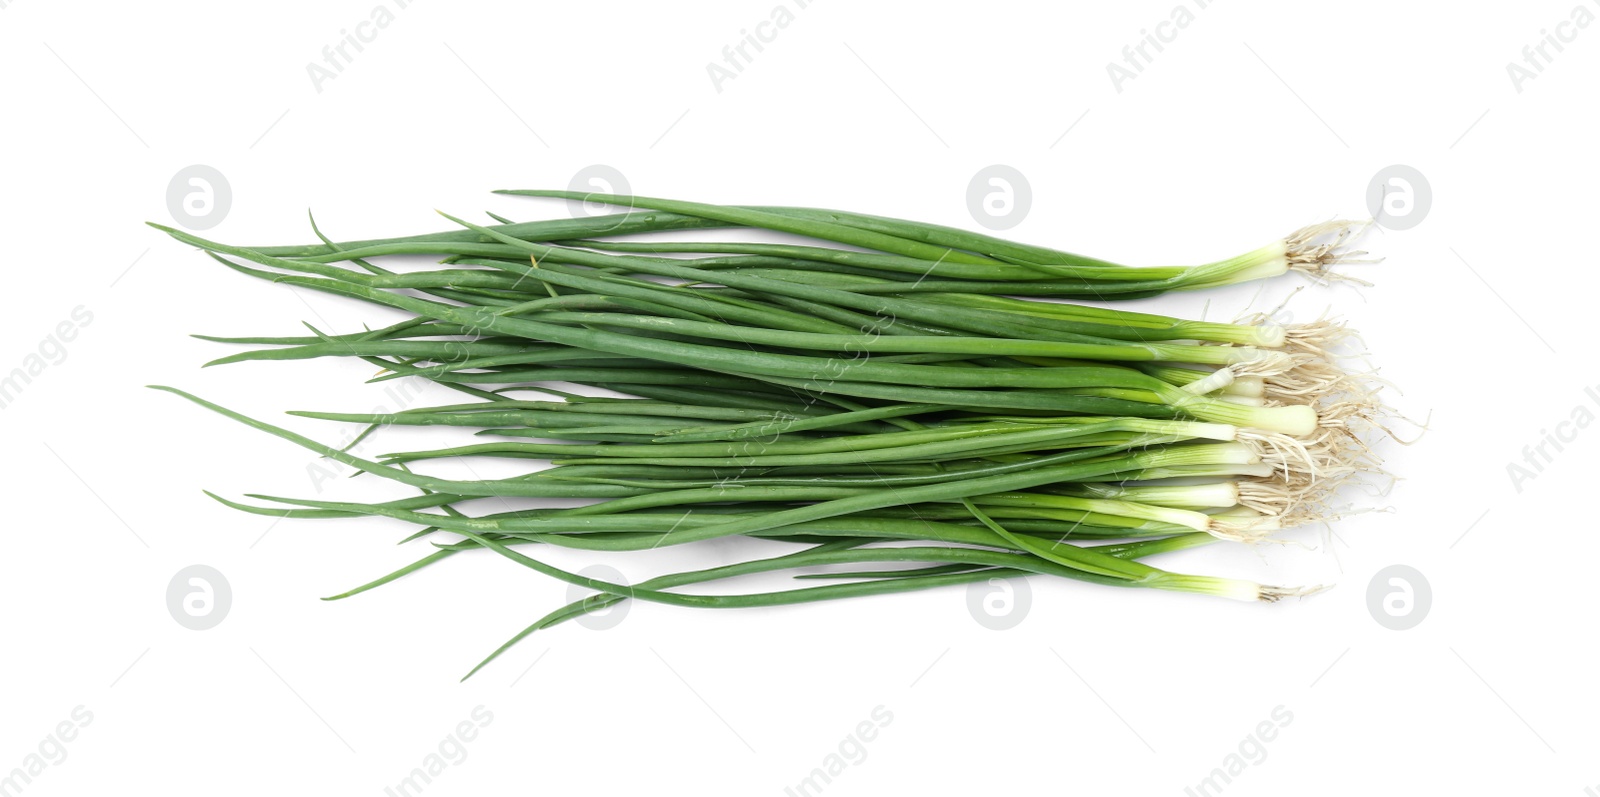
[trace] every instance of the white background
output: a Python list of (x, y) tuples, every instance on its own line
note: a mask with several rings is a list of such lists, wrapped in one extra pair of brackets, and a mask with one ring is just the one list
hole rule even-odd
[[(1592, 497), (1600, 430), (1585, 430), (1518, 492), (1506, 468), (1579, 406), (1600, 413), (1583, 388), (1600, 384), (1593, 352), (1595, 131), (1600, 29), (1584, 28), (1519, 92), (1506, 71), (1581, 1), (1543, 0), (1490, 10), (1445, 4), (1220, 2), (1204, 10), (1119, 93), (1106, 71), (1180, 0), (1110, 4), (811, 4), (719, 92), (706, 70), (779, 2), (543, 4), (413, 3), (318, 91), (306, 70), (378, 1), (258, 4), (6, 1), (0, 13), (0, 214), (7, 232), (0, 371), (20, 366), (81, 305), (93, 319), (0, 415), (8, 512), (0, 558), (0, 776), (45, 746), (52, 760), (24, 794), (385, 793), (482, 704), (494, 719), (424, 794), (661, 793), (784, 794), (882, 705), (894, 718), (822, 793), (1184, 794), (1281, 705), (1293, 718), (1223, 794), (1446, 793), (1579, 795), (1600, 788), (1596, 715)], [(1007, 163), (1028, 177), (1033, 206), (1012, 237), (1137, 264), (1204, 262), (1253, 248), (1311, 221), (1365, 215), (1368, 180), (1391, 163), (1418, 168), (1432, 185), (1431, 211), (1413, 230), (1371, 232), (1363, 243), (1386, 262), (1356, 268), (1375, 288), (1307, 288), (1289, 306), (1303, 320), (1330, 308), (1360, 329), (1400, 411), (1432, 422), (1420, 445), (1382, 449), (1401, 483), (1369, 513), (1289, 535), (1305, 545), (1209, 548), (1163, 558), (1164, 567), (1290, 584), (1337, 583), (1329, 593), (1271, 606), (1034, 579), (1028, 616), (1003, 633), (974, 622), (961, 589), (764, 611), (714, 613), (640, 605), (609, 632), (570, 625), (532, 637), (465, 685), (456, 678), (503, 639), (568, 598), (565, 587), (490, 555), (462, 557), (348, 602), (317, 601), (421, 556), (390, 521), (283, 521), (232, 512), (198, 492), (316, 495), (309, 453), (140, 386), (166, 382), (267, 419), (289, 409), (364, 411), (386, 400), (368, 365), (335, 360), (197, 367), (232, 350), (186, 334), (298, 334), (301, 319), (344, 333), (393, 318), (381, 310), (252, 282), (141, 225), (171, 221), (164, 192), (179, 168), (206, 163), (227, 176), (233, 207), (211, 236), (242, 244), (307, 242), (306, 207), (335, 238), (358, 238), (447, 228), (432, 210), (553, 218), (566, 207), (488, 195), (493, 188), (563, 187), (582, 166), (618, 168), (637, 192), (710, 201), (835, 206), (972, 227), (965, 187), (980, 167)], [(180, 628), (164, 603), (169, 578), (196, 562), (218, 568), (233, 587), (232, 612), (208, 632)], [(1366, 587), (1378, 569), (1400, 562), (1426, 575), (1433, 608), (1416, 629), (1391, 632), (1368, 614)], [(1294, 278), (1147, 304), (1175, 314), (1221, 319), (1272, 306), (1305, 282)], [(632, 578), (749, 553), (728, 545), (607, 561)], [(60, 754), (47, 740), (78, 705), (94, 716)], [(371, 480), (339, 481), (321, 496), (400, 496)], [(335, 442), (350, 428), (288, 417), (287, 426)], [(368, 454), (435, 439), (382, 432)], [(576, 569), (590, 557), (550, 555)]]

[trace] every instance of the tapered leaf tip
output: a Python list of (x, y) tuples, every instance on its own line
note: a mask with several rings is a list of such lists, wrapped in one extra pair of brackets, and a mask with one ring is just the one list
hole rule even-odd
[(435, 208), (436, 213), (456, 224), (472, 229), (477, 229), (481, 226), (472, 224), (443, 211)]

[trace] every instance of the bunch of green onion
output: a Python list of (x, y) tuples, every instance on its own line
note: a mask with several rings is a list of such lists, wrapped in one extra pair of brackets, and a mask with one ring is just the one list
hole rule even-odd
[[(388, 502), (362, 503), (251, 496), (272, 506), (211, 497), (245, 512), (292, 518), (388, 517), (413, 525), (435, 548), (416, 563), (336, 597), (362, 592), (464, 551), (486, 549), (524, 567), (597, 593), (538, 619), (480, 665), (530, 633), (630, 599), (722, 609), (808, 602), (1037, 575), (1266, 601), (1306, 592), (1227, 578), (1169, 572), (1144, 562), (1154, 555), (1220, 541), (1265, 541), (1277, 530), (1329, 518), (1340, 485), (1379, 466), (1359, 431), (1379, 408), (1370, 379), (1344, 371), (1333, 351), (1349, 333), (1335, 321), (1281, 327), (1260, 316), (1233, 323), (1193, 321), (1061, 300), (1139, 298), (1301, 272), (1319, 281), (1338, 278), (1353, 225), (1320, 224), (1235, 258), (1193, 266), (1133, 267), (932, 224), (831, 210), (735, 206), (556, 191), (502, 193), (604, 202), (628, 208), (615, 215), (479, 225), (446, 216), (460, 229), (399, 238), (291, 246), (239, 248), (153, 225), (243, 274), (383, 305), (412, 315), (403, 322), (357, 334), (204, 339), (259, 346), (212, 363), (356, 356), (384, 369), (375, 381), (413, 376), (459, 391), (473, 401), (383, 414), (295, 412), (304, 417), (367, 425), (357, 442), (384, 425), (453, 426), (476, 430), (462, 445), (366, 458), (242, 415), (174, 388), (158, 388), (417, 493)], [(640, 551), (739, 535), (783, 545), (769, 557), (621, 585), (562, 570), (529, 553), (542, 545), (601, 552)], [(413, 470), (443, 456), (532, 460), (526, 474), (502, 479), (445, 479)], [(802, 570), (795, 578), (826, 583), (752, 594), (707, 594), (682, 588), (757, 573)], [(579, 507), (469, 512), (483, 498), (593, 498)], [(683, 239), (711, 227), (763, 232), (757, 241)], [(410, 268), (416, 254), (442, 258), (437, 269)], [(608, 396), (551, 387), (552, 382), (598, 389)], [(804, 243), (773, 243), (779, 232)]]

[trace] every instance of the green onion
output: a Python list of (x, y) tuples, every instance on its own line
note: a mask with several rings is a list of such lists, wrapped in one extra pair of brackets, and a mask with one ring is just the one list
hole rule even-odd
[[(1383, 413), (1371, 378), (1342, 369), (1335, 351), (1347, 332), (1335, 322), (1280, 326), (1259, 315), (1232, 323), (1205, 322), (1043, 298), (1138, 298), (1300, 272), (1324, 282), (1348, 259), (1352, 224), (1317, 225), (1233, 258), (1187, 266), (1135, 267), (938, 225), (860, 213), (550, 191), (502, 193), (609, 202), (630, 210), (613, 216), (479, 225), (446, 216), (460, 229), (394, 238), (336, 242), (313, 226), (319, 245), (236, 247), (152, 224), (242, 275), (359, 300), (409, 314), (405, 321), (350, 335), (199, 336), (209, 341), (254, 347), (206, 363), (240, 369), (255, 363), (350, 356), (382, 369), (371, 381), (419, 379), (460, 391), (476, 400), (389, 412), (293, 411), (297, 418), (367, 427), (342, 449), (166, 386), (160, 389), (418, 495), (364, 502), (247, 495), (253, 502), (210, 496), (242, 512), (307, 520), (382, 517), (407, 526), (434, 551), (401, 569), (333, 597), (358, 595), (463, 553), (487, 553), (597, 594), (537, 619), (473, 669), (473, 673), (526, 636), (629, 598), (689, 607), (747, 608), (918, 591), (988, 579), (1038, 576), (1269, 602), (1306, 591), (1156, 568), (1140, 560), (1215, 541), (1263, 541), (1282, 529), (1330, 518), (1341, 487), (1380, 466), (1364, 433)], [(734, 537), (801, 549), (622, 585), (569, 572), (523, 550), (533, 545), (618, 554)], [(467, 442), (365, 458), (350, 449), (385, 426), (428, 426), (471, 431)], [(510, 478), (449, 479), (413, 470), (439, 459), (484, 457), (530, 466)], [(683, 588), (737, 577), (793, 572), (807, 587), (711, 595)], [(713, 228), (733, 229), (738, 240), (629, 239)], [(797, 244), (759, 239), (763, 231), (802, 236)], [(401, 260), (415, 254), (444, 258), (436, 268)], [(577, 507), (528, 504), (550, 498), (582, 499)], [(613, 390), (623, 397), (583, 395), (586, 389)]]

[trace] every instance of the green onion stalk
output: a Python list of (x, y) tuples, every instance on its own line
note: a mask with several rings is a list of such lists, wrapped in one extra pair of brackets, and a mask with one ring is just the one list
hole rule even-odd
[[(447, 216), (459, 229), (403, 237), (336, 242), (312, 225), (321, 244), (242, 248), (153, 225), (243, 275), (364, 301), (408, 314), (401, 322), (349, 334), (199, 336), (247, 348), (206, 365), (350, 356), (381, 369), (370, 381), (421, 379), (472, 400), (389, 412), (291, 411), (297, 418), (365, 426), (346, 447), (334, 447), (168, 386), (159, 388), (413, 494), (372, 502), (207, 495), (241, 512), (299, 519), (388, 518), (433, 549), (413, 563), (332, 598), (361, 594), (462, 553), (479, 552), (596, 593), (533, 621), (471, 671), (475, 672), (527, 636), (630, 598), (697, 608), (746, 608), (920, 591), (990, 579), (1040, 576), (1267, 602), (1308, 592), (1153, 567), (1145, 559), (1215, 542), (1255, 542), (1334, 515), (1341, 487), (1382, 468), (1361, 427), (1379, 417), (1373, 378), (1343, 369), (1338, 348), (1351, 333), (1334, 320), (1283, 326), (1262, 315), (1222, 324), (1045, 299), (1136, 298), (1301, 273), (1326, 282), (1350, 257), (1355, 224), (1320, 224), (1234, 258), (1191, 266), (1134, 267), (943, 226), (881, 216), (811, 208), (719, 205), (631, 196), (512, 190), (517, 195), (602, 201), (627, 209), (611, 216), (480, 225)], [(619, 585), (548, 564), (538, 545), (601, 553), (636, 552), (742, 536), (795, 550)], [(387, 426), (436, 426), (467, 438), (442, 447), (361, 457), (353, 449)], [(528, 466), (510, 477), (450, 479), (423, 472), (433, 461), (485, 457)], [(802, 586), (741, 594), (703, 594), (697, 585), (787, 571)], [(662, 238), (709, 229), (798, 235), (800, 242)], [(389, 264), (413, 254), (443, 258), (437, 267)], [(550, 507), (545, 499), (578, 499), (578, 506)]]

